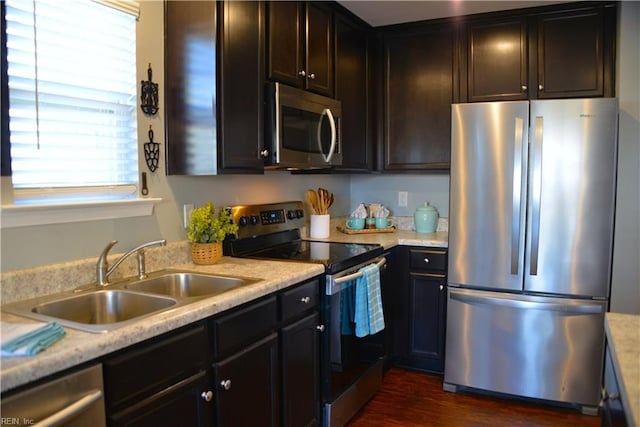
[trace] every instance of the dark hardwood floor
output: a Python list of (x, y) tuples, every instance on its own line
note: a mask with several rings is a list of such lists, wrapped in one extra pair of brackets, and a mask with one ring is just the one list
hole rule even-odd
[(395, 368), (391, 368), (385, 375), (381, 391), (349, 422), (348, 427), (397, 426), (451, 426), (460, 427), (473, 426), (510, 427), (521, 426), (534, 427), (579, 426), (590, 427), (600, 426), (601, 418), (583, 415), (576, 409), (534, 404), (527, 401), (497, 398), (484, 395), (461, 392), (451, 393), (442, 391), (442, 377)]

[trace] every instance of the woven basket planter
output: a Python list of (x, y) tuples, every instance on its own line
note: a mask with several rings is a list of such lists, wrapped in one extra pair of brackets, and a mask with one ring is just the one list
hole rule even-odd
[(215, 242), (213, 243), (192, 243), (191, 251), (192, 259), (195, 264), (203, 265), (207, 265), (214, 264), (220, 261), (222, 257), (223, 253), (222, 246), (222, 242)]

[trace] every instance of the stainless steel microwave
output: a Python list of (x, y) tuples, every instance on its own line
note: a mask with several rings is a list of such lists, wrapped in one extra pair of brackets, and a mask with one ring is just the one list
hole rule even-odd
[(343, 164), (340, 136), (341, 116), (341, 101), (311, 93), (278, 83), (267, 83), (265, 98), (265, 149), (263, 153), (266, 169), (280, 169), (301, 170), (327, 168)]

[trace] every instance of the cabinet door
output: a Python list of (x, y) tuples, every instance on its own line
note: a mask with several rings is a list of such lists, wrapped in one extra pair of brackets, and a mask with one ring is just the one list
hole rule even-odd
[(373, 166), (373, 146), (371, 136), (371, 107), (368, 51), (369, 47), (369, 40), (368, 30), (345, 17), (336, 14), (335, 21), (335, 42), (336, 46), (335, 69), (335, 97), (342, 102), (342, 110), (341, 137), (343, 162), (339, 169), (350, 171), (370, 171)]
[(516, 18), (494, 22), (472, 22), (467, 25), (467, 68), (468, 102), (476, 102), (514, 100), (528, 99), (527, 83), (528, 79), (527, 41), (527, 28), (526, 17)]
[(269, 1), (267, 5), (267, 78), (301, 88), (303, 81), (299, 73), (304, 70), (303, 59), (303, 48), (302, 43), (303, 31), (301, 27), (302, 19), (302, 3), (298, 1)]
[(263, 72), (263, 34), (264, 4), (260, 2), (225, 1), (220, 4), (220, 43), (222, 54), (220, 55), (219, 94), (220, 139), (219, 172), (226, 173), (231, 172), (260, 173), (264, 171), (263, 161), (260, 154), (263, 144)]
[(451, 119), (451, 105), (454, 100), (454, 50), (455, 32), (451, 25), (429, 24), (416, 31), (405, 31), (389, 33), (384, 36), (384, 59), (385, 63), (384, 98), (384, 122), (385, 126), (384, 143), (384, 171), (415, 170), (448, 169), (450, 157)]
[(221, 427), (236, 426), (278, 426), (280, 422), (280, 393), (277, 334), (273, 333), (243, 350), (218, 363), (214, 364), (214, 395), (217, 411), (216, 416), (217, 426)]
[(306, 42), (305, 51), (306, 73), (305, 88), (314, 92), (327, 96), (333, 96), (333, 55), (332, 10), (315, 2), (306, 2)]
[(437, 372), (443, 372), (444, 362), (445, 326), (446, 322), (446, 282), (444, 274), (424, 273), (410, 273), (409, 278), (410, 308), (409, 306), (410, 320), (409, 348), (408, 356), (414, 359), (413, 366), (417, 368)]
[(166, 74), (165, 78), (166, 108), (166, 171), (168, 175), (209, 175), (217, 173), (217, 137), (216, 116), (217, 112), (216, 81), (216, 3), (196, 1), (166, 1), (165, 6), (165, 54)]
[(314, 313), (282, 329), (281, 336), (282, 353), (283, 417), (283, 426), (300, 426), (319, 425), (319, 414), (320, 403), (319, 390), (319, 332), (317, 328), (319, 324), (319, 314)]
[(580, 97), (611, 96), (612, 90), (610, 83), (612, 49), (613, 38), (610, 33), (616, 31), (608, 30), (605, 39), (605, 27), (609, 28), (609, 22), (606, 18), (604, 8), (592, 8), (577, 11), (547, 14), (537, 17), (537, 79), (536, 86), (538, 98), (557, 98)]
[(137, 427), (147, 426), (151, 427), (198, 426), (211, 426), (213, 422), (213, 402), (208, 402), (206, 393), (212, 390), (208, 371), (202, 371), (158, 393), (138, 402), (134, 405), (109, 417), (109, 426), (122, 427), (126, 426)]

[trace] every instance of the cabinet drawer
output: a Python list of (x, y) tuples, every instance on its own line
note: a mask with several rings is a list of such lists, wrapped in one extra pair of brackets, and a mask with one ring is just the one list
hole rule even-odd
[(417, 249), (410, 249), (410, 270), (442, 271), (446, 271), (447, 265), (447, 250), (437, 250), (427, 249), (423, 250)]
[(276, 297), (272, 296), (260, 302), (251, 304), (227, 315), (222, 316), (213, 320), (212, 322), (214, 334), (214, 357), (216, 360), (225, 357), (240, 348), (254, 342), (259, 338), (274, 329), (277, 325), (277, 304)]
[(115, 357), (109, 358), (103, 362), (106, 405), (109, 410), (128, 402), (141, 400), (191, 375), (201, 369), (206, 367), (210, 362), (210, 346), (207, 331), (203, 323), (167, 337), (139, 344), (132, 349), (126, 351)]
[(317, 279), (284, 292), (280, 296), (282, 321), (286, 322), (297, 315), (315, 307), (318, 303), (319, 280)]

